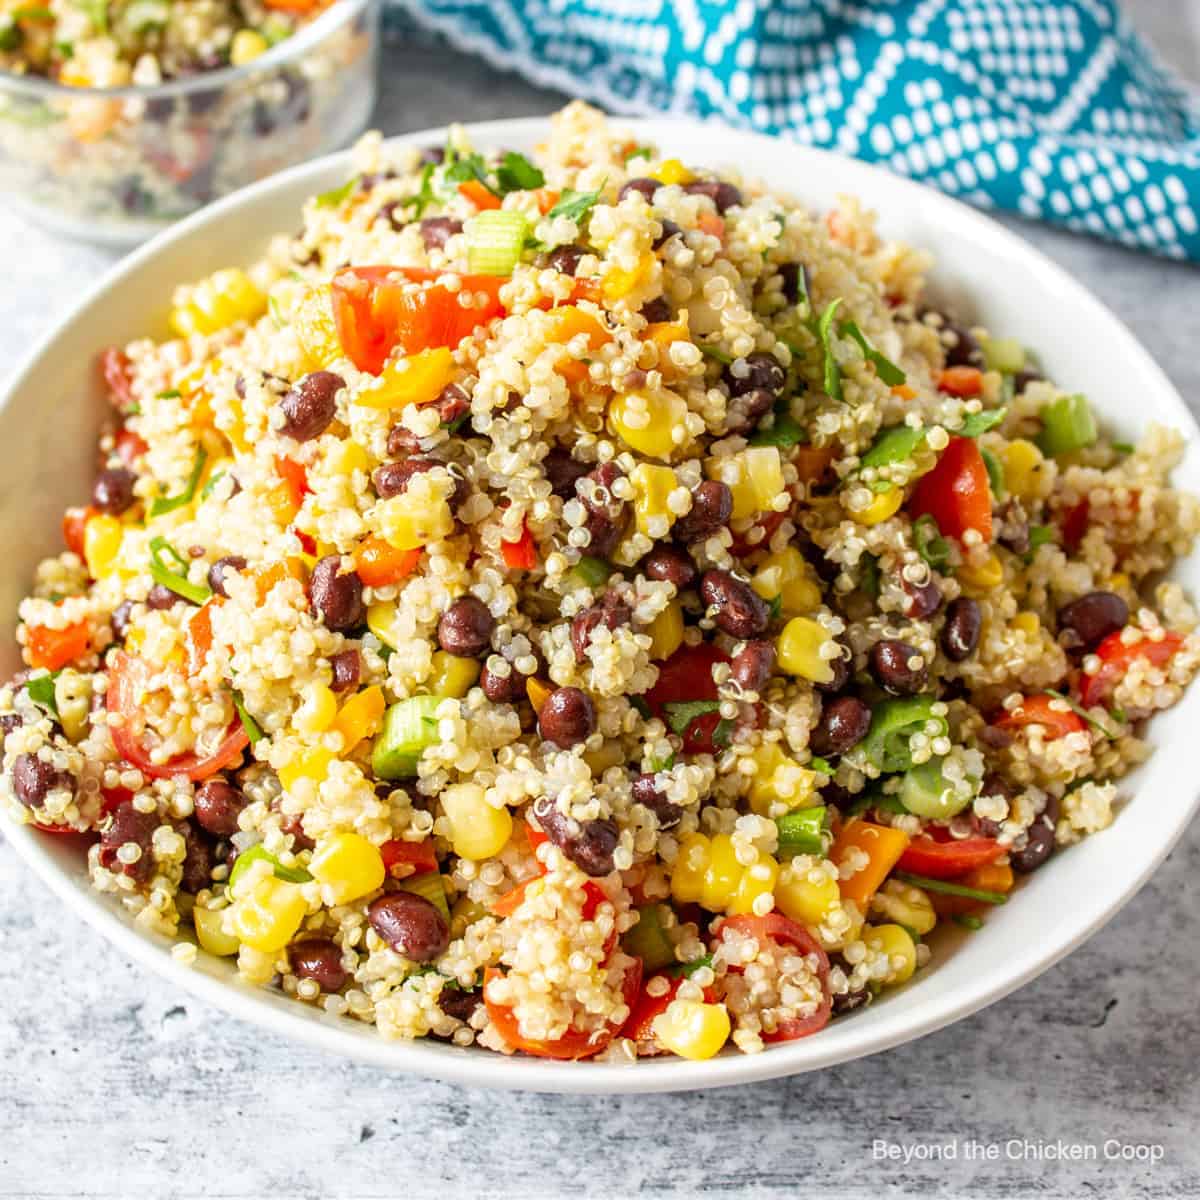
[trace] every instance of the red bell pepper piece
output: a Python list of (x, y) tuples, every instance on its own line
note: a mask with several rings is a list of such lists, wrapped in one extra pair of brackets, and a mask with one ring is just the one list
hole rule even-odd
[(381, 854), (386, 872), (397, 879), (438, 870), (438, 864), (433, 839), (427, 838), (419, 842), (413, 842), (400, 839), (393, 839), (385, 842), (381, 848)]
[(54, 629), (43, 626), (26, 626), (26, 643), (30, 664), (36, 668), (43, 668), (54, 671), (81, 657), (90, 648), (91, 630), (86, 620), (60, 629)]
[(537, 545), (527, 525), (523, 525), (521, 537), (516, 542), (501, 541), (501, 551), (505, 564), (509, 569), (518, 570), (531, 570), (537, 565)]
[(899, 859), (897, 866), (899, 870), (936, 879), (953, 879), (992, 862), (1006, 851), (995, 839), (983, 837), (952, 838), (943, 828), (936, 827), (912, 839)]
[(951, 439), (932, 470), (919, 480), (907, 506), (908, 511), (913, 520), (926, 514), (934, 516), (941, 534), (961, 540), (968, 530), (975, 530), (986, 543), (992, 540), (991, 501), (987, 471), (978, 447), (973, 438), (956, 437)]

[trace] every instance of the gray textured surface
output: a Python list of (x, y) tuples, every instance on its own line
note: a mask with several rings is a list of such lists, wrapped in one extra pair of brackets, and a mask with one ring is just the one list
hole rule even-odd
[[(310, 1052), (232, 1021), (132, 966), (51, 897), (0, 843), (0, 1197), (101, 1196), (311, 1197), (638, 1195), (867, 1195), (890, 1191), (986, 1197), (1177, 1196), (1200, 1193), (1200, 1093), (1195, 914), (1200, 905), (1200, 834), (1191, 832), (1148, 886), (1102, 934), (1020, 993), (934, 1036), (884, 1055), (797, 1079), (705, 1094), (606, 1099), (492, 1094), (400, 1078)], [(1135, 330), (1196, 409), (1200, 409), (1198, 272), (1022, 225), (1022, 232), (1089, 285)], [(445, 52), (392, 50), (385, 61), (385, 92), (377, 122), (392, 132), (444, 122), (545, 112), (558, 99)], [(58, 243), (0, 214), (0, 239), (21, 251), (9, 257), (0, 308), (0, 362), (5, 370), (111, 259), (102, 252)], [(1175, 65), (1196, 75), (1200, 7), (1192, 0), (1138, 5), (1139, 13)], [(874, 1162), (876, 1138), (898, 1144), (957, 1145), (952, 1161)], [(1011, 1157), (1009, 1139), (1027, 1140), (1048, 1155), (1061, 1143), (1096, 1145), (1098, 1162)], [(1151, 1165), (1102, 1160), (1104, 1139), (1162, 1146), (1162, 1161)], [(996, 1144), (999, 1160), (968, 1160), (969, 1141)]]

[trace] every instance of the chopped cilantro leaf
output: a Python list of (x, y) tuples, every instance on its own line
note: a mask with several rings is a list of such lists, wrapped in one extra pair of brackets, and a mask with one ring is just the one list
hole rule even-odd
[(727, 718), (722, 718), (718, 723), (713, 732), (712, 739), (714, 746), (728, 747), (731, 741), (734, 728), (734, 721)]
[(599, 200), (602, 194), (603, 185), (591, 192), (578, 192), (568, 188), (564, 189), (559, 199), (548, 213), (548, 218), (566, 217), (578, 223)]
[(41, 676), (28, 681), (25, 686), (26, 693), (33, 702), (46, 709), (57, 717), (58, 713), (55, 694), (55, 680), (61, 672), (57, 671)]
[(941, 536), (936, 519), (930, 514), (922, 514), (913, 525), (913, 538), (915, 547), (922, 558), (931, 568), (944, 571), (949, 562), (951, 548), (949, 542)]
[(650, 708), (642, 696), (638, 695), (628, 697), (630, 705), (641, 715), (643, 719), (649, 720), (652, 715)]
[(726, 352), (715, 346), (709, 344), (697, 342), (696, 345), (705, 356), (713, 359), (723, 364), (727, 365), (733, 362), (733, 357)]
[(520, 153), (509, 151), (504, 156), (495, 173), (501, 195), (514, 191), (531, 190), (542, 187), (545, 183), (545, 177), (541, 170)]
[(1004, 498), (1006, 491), (1006, 478), (1004, 468), (997, 456), (985, 447), (981, 447), (980, 452), (985, 468), (993, 495), (999, 500)]
[(335, 208), (340, 206), (352, 193), (360, 181), (360, 176), (354, 175), (343, 184), (315, 196), (315, 205), (319, 208)]
[(719, 711), (720, 702), (716, 700), (696, 700), (688, 701), (668, 702), (663, 706), (669, 726), (674, 733), (683, 735), (695, 719), (710, 713)]
[(167, 389), (156, 394), (156, 399), (176, 399), (181, 398), (181, 392), (177, 389)]

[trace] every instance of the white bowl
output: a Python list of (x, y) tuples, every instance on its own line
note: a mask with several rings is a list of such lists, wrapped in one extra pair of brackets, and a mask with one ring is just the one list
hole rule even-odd
[[(934, 963), (903, 988), (811, 1037), (751, 1056), (729, 1054), (701, 1064), (670, 1057), (625, 1066), (513, 1058), (431, 1042), (385, 1042), (374, 1029), (239, 983), (230, 962), (202, 956), (194, 968), (174, 961), (167, 942), (136, 931), (119, 908), (90, 889), (78, 841), (6, 824), (5, 831), (20, 855), (67, 904), (130, 956), (230, 1013), (335, 1053), (385, 1066), (473, 1085), (584, 1093), (665, 1091), (728, 1085), (813, 1070), (899, 1045), (974, 1012), (1037, 976), (1100, 928), (1133, 896), (1176, 841), (1197, 807), (1193, 740), (1200, 717), (1200, 689), (1193, 688), (1175, 709), (1155, 719), (1149, 732), (1157, 752), (1121, 789), (1130, 797), (1111, 828), (1056, 856), (974, 935), (950, 933), (938, 942)], [(978, 212), (924, 187), (837, 155), (692, 122), (624, 121), (637, 135), (692, 163), (736, 166), (819, 207), (841, 192), (854, 193), (879, 212), (883, 231), (936, 253), (938, 290), (999, 333), (1034, 347), (1051, 377), (1087, 394), (1105, 422), (1129, 439), (1152, 420), (1186, 430), (1190, 447), (1175, 482), (1200, 491), (1195, 424), (1176, 391), (1134, 337), (1105, 307), (1049, 260)], [(87, 496), (94, 468), (94, 439), (104, 406), (94, 363), (101, 347), (164, 331), (164, 314), (174, 286), (224, 265), (252, 262), (271, 234), (293, 227), (303, 198), (341, 183), (349, 175), (349, 158), (341, 153), (292, 170), (231, 196), (160, 236), (115, 268), (28, 358), (0, 401), (0, 560), (8, 564), (0, 581), (0, 609), (7, 631), (38, 559), (59, 549), (61, 509)], [(542, 119), (475, 125), (470, 132), (481, 147), (530, 148), (548, 131)], [(1192, 592), (1200, 592), (1200, 564), (1194, 556), (1174, 573)], [(6, 677), (20, 666), (7, 632), (0, 643), (0, 671)], [(406, 138), (425, 146), (442, 141), (438, 130)]]

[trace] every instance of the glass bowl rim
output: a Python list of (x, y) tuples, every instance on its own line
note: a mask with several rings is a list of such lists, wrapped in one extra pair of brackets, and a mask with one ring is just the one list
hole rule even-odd
[(216, 90), (270, 71), (302, 57), (328, 36), (373, 6), (378, 0), (335, 0), (322, 14), (248, 63), (238, 66), (227, 66), (150, 86), (136, 85), (102, 88), (83, 88), (70, 86), (37, 75), (26, 75), (0, 70), (0, 94), (21, 94), (30, 98), (140, 100), (175, 97), (203, 90)]

